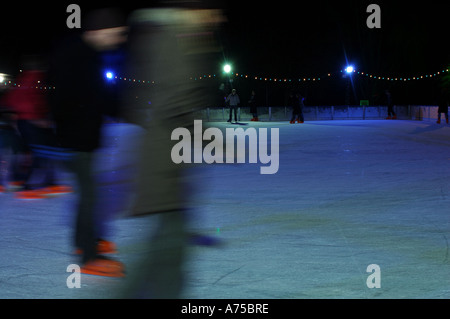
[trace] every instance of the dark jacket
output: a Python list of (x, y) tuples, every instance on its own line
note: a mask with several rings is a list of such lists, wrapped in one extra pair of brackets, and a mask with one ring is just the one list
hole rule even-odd
[(105, 115), (114, 116), (118, 111), (118, 100), (114, 94), (115, 90), (106, 80), (100, 54), (83, 42), (81, 38), (77, 37), (69, 39), (55, 51), (50, 62), (49, 81), (55, 88), (49, 96), (49, 102), (55, 125), (55, 131), (61, 146), (77, 151), (90, 152), (100, 147), (102, 122)]
[(250, 107), (250, 113), (256, 113), (257, 111), (257, 106), (256, 95), (251, 95), (249, 100), (248, 103)]

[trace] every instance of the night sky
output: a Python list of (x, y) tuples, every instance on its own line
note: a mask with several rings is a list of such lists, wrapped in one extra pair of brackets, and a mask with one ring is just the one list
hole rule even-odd
[(445, 40), (448, 36), (448, 15), (450, 8), (449, 2), (439, 2), (434, 5), (424, 5), (420, 6), (403, 1), (378, 1), (381, 8), (382, 29), (369, 29), (366, 24), (366, 20), (369, 15), (366, 11), (367, 5), (376, 1), (316, 1), (312, 4), (302, 6), (301, 2), (290, 1), (285, 5), (259, 6), (241, 8), (238, 6), (229, 12), (231, 33), (230, 41), (230, 55), (235, 55), (237, 59), (251, 61), (252, 55), (257, 62), (255, 69), (261, 68), (270, 72), (288, 74), (308, 74), (332, 72), (345, 66), (345, 57), (358, 68), (366, 72), (387, 74), (425, 72), (440, 68), (448, 62), (450, 54), (446, 48)]
[[(307, 83), (288, 86), (276, 83), (264, 84), (254, 80), (240, 81), (244, 91), (252, 87), (271, 91), (273, 96), (290, 89), (299, 90), (308, 95), (311, 103), (322, 104), (342, 103), (343, 78), (338, 73), (349, 62), (359, 71), (381, 76), (406, 77), (432, 73), (447, 68), (450, 64), (448, 15), (450, 11), (450, 2), (439, 2), (383, 1), (287, 1), (283, 0), (270, 2), (240, 1), (224, 1), (223, 5), (228, 21), (221, 30), (220, 39), (224, 47), (223, 58), (233, 64), (233, 72), (254, 76), (297, 79), (307, 77), (321, 77), (320, 83)], [(13, 73), (17, 71), (19, 58), (22, 54), (39, 53), (45, 54), (59, 38), (69, 32), (66, 26), (66, 6), (74, 1), (27, 3), (9, 5), (1, 10), (0, 29), (0, 72)], [(422, 104), (432, 102), (437, 80), (429, 80), (400, 83), (354, 77), (355, 103), (361, 99), (376, 100), (378, 93), (388, 87), (397, 93), (398, 103)], [(371, 2), (381, 6), (381, 29), (369, 29), (366, 24), (367, 17), (366, 8)], [(91, 4), (79, 1), (82, 10), (111, 5), (107, 2)], [(124, 9), (131, 11), (142, 6), (142, 2), (136, 5), (129, 1)], [(334, 75), (328, 79), (322, 78), (329, 73)], [(219, 72), (211, 69), (211, 73)]]

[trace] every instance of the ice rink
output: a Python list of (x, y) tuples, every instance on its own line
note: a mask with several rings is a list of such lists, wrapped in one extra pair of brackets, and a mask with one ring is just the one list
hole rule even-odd
[[(189, 225), (192, 231), (213, 237), (222, 243), (216, 246), (191, 245), (185, 272), (187, 277), (184, 298), (219, 299), (228, 298), (265, 299), (355, 298), (359, 299), (450, 298), (450, 263), (448, 238), (450, 233), (450, 125), (426, 121), (380, 120), (319, 121), (291, 124), (284, 122), (247, 122), (242, 128), (279, 128), (279, 171), (272, 175), (260, 175), (261, 164), (218, 164), (193, 167), (193, 184), (196, 190)], [(16, 200), (11, 193), (0, 194), (0, 298), (114, 298), (126, 280), (81, 275), (81, 288), (67, 288), (68, 266), (77, 262), (71, 243), (74, 194), (37, 201)], [(132, 199), (132, 182), (126, 177), (133, 167), (132, 147), (140, 133), (136, 127), (115, 123), (105, 129), (108, 143), (99, 155), (98, 173), (101, 178), (104, 203), (103, 212), (116, 214), (126, 210)], [(133, 262), (141, 253), (140, 240), (152, 230), (154, 216), (146, 219), (121, 218), (113, 221), (108, 237), (117, 243), (119, 250), (118, 258), (132, 269)], [(209, 123), (220, 128), (233, 127), (225, 123)], [(71, 184), (70, 173), (61, 175)]]

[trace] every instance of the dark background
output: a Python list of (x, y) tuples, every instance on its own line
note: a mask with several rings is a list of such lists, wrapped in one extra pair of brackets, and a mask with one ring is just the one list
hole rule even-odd
[[(288, 92), (297, 90), (307, 97), (307, 105), (328, 105), (359, 104), (359, 100), (369, 99), (371, 104), (383, 104), (385, 88), (391, 89), (395, 104), (434, 104), (444, 76), (416, 81), (389, 81), (372, 79), (354, 74), (351, 83), (350, 102), (346, 98), (350, 79), (342, 77), (341, 71), (348, 63), (354, 65), (357, 71), (388, 77), (409, 77), (431, 74), (450, 67), (450, 54), (448, 42), (448, 18), (450, 3), (442, 2), (376, 1), (351, 0), (347, 1), (281, 1), (262, 2), (233, 0), (220, 3), (228, 19), (222, 28), (219, 37), (223, 45), (223, 61), (218, 61), (218, 66), (226, 62), (232, 63), (234, 73), (249, 75), (249, 79), (235, 77), (233, 83), (245, 100), (251, 89), (257, 90), (261, 104), (284, 105)], [(47, 54), (59, 39), (72, 31), (66, 28), (66, 8), (72, 1), (59, 2), (11, 3), (1, 5), (0, 34), (0, 73), (16, 74), (20, 66), (20, 58), (25, 54)], [(153, 6), (157, 2), (135, 3), (131, 1), (121, 3), (77, 1), (83, 12), (96, 7), (119, 6), (127, 13), (137, 8)], [(365, 23), (369, 14), (365, 10), (370, 3), (377, 3), (381, 8), (381, 29), (369, 29)], [(254, 76), (272, 78), (291, 78), (293, 82), (274, 82), (254, 80)], [(298, 78), (318, 78), (322, 81), (297, 82)], [(220, 68), (210, 73), (220, 74)]]

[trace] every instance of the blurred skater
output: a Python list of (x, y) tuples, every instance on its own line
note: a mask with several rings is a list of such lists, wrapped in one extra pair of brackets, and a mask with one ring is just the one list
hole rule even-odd
[(250, 107), (250, 113), (251, 113), (253, 117), (251, 120), (252, 121), (258, 121), (257, 106), (256, 94), (254, 90), (252, 90), (251, 95), (249, 99), (248, 103)]
[(43, 64), (42, 59), (36, 56), (26, 56), (23, 62), (23, 70), (16, 79), (17, 87), (13, 88), (6, 96), (5, 103), (15, 113), (17, 129), (29, 153), (32, 164), (22, 183), (22, 190), (15, 193), (15, 197), (21, 199), (42, 199), (52, 195), (62, 194), (70, 192), (70, 188), (62, 185), (57, 185), (56, 168), (56, 160), (52, 156), (49, 147), (54, 147), (56, 143), (47, 100), (46, 91), (42, 87), (46, 85), (46, 75)]
[(238, 95), (236, 89), (232, 89), (231, 93), (228, 95), (225, 101), (226, 105), (228, 105), (230, 109), (230, 113), (229, 120), (226, 122), (231, 122), (232, 120), (232, 114), (234, 111), (234, 118), (236, 123), (237, 121), (237, 110), (239, 106), (240, 102), (239, 96)]
[(26, 146), (17, 129), (16, 116), (9, 108), (4, 107), (3, 102), (0, 102), (0, 193), (2, 193), (19, 188), (23, 185), (24, 181), (28, 175), (31, 166), (30, 161), (31, 156)]
[(58, 88), (53, 91), (50, 101), (56, 129), (56, 133), (61, 146), (71, 151), (72, 157), (68, 165), (74, 174), (78, 192), (78, 204), (76, 216), (74, 235), (74, 244), (81, 256), (81, 272), (88, 274), (115, 277), (124, 277), (124, 265), (120, 262), (113, 259), (104, 257), (104, 253), (108, 252), (108, 246), (105, 250), (105, 241), (98, 238), (99, 234), (99, 225), (96, 221), (97, 182), (94, 176), (93, 168), (95, 152), (100, 146), (102, 125), (105, 115), (114, 116), (118, 113), (119, 100), (105, 79), (105, 71), (102, 67), (101, 54), (108, 51), (116, 50), (126, 39), (125, 17), (118, 11), (111, 9), (101, 9), (90, 12), (83, 20), (83, 27), (81, 35), (70, 39), (61, 45), (56, 51), (51, 61), (50, 82)]
[(214, 65), (221, 50), (215, 39), (214, 30), (222, 18), (219, 10), (204, 8), (200, 2), (175, 2), (169, 8), (170, 2), (165, 2), (166, 7), (138, 10), (132, 14), (131, 20), (129, 72), (138, 78), (147, 79), (155, 79), (157, 85), (147, 86), (135, 86), (129, 93), (128, 102), (134, 101), (126, 114), (127, 120), (137, 124), (145, 129), (138, 155), (139, 162), (136, 200), (131, 215), (156, 224), (156, 230), (148, 233), (149, 237), (144, 244), (148, 251), (137, 263), (135, 272), (129, 274), (127, 286), (123, 290), (120, 297), (131, 298), (180, 298), (184, 282), (184, 268), (186, 257), (187, 234), (186, 227), (190, 194), (192, 190), (190, 172), (184, 164), (175, 164), (171, 157), (171, 149), (177, 142), (171, 135), (176, 128), (184, 128), (192, 133), (193, 125), (193, 111), (211, 103), (208, 96), (215, 93), (201, 81), (190, 81), (189, 77), (199, 72), (205, 72)]

